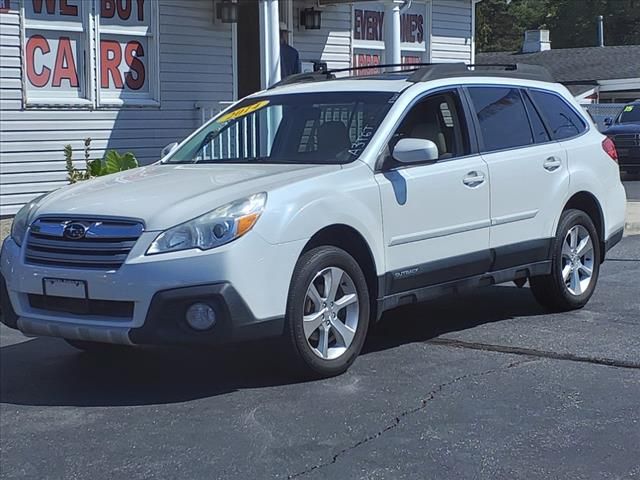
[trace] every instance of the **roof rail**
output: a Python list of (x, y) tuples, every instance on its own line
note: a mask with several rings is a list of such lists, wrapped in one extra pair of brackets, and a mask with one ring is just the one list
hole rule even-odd
[(429, 81), (443, 78), (473, 76), (491, 76), (519, 78), (551, 82), (556, 82), (549, 70), (542, 66), (518, 63), (512, 64), (466, 64), (462, 62), (454, 63), (433, 63), (387, 64), (371, 65), (333, 69), (327, 69), (325, 65), (319, 71), (301, 73), (290, 76), (273, 85), (269, 89), (297, 83), (322, 81), (336, 79), (335, 73), (392, 68), (402, 68), (389, 73), (408, 74), (407, 80), (414, 83)]
[(322, 68), (313, 72), (306, 72), (292, 75), (269, 87), (271, 89), (278, 87), (297, 83), (321, 81), (336, 79), (335, 73), (378, 69), (395, 68), (401, 67), (403, 69), (393, 72), (395, 73), (410, 72), (415, 71), (422, 67), (436, 65), (432, 63), (414, 63), (406, 64), (382, 64), (361, 66), (332, 69), (327, 69), (325, 63)]
[(466, 64), (462, 62), (456, 63), (444, 63), (427, 66), (418, 70), (408, 77), (408, 80), (415, 83), (451, 77), (478, 76), (493, 76), (530, 79), (551, 82), (556, 82), (549, 70), (542, 66), (536, 65), (518, 63), (514, 64)]

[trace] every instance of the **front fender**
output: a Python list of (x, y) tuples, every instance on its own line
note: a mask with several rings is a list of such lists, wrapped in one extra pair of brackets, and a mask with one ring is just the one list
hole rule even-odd
[(354, 162), (337, 171), (329, 172), (282, 187), (268, 193), (269, 197), (267, 208), (263, 216), (256, 225), (256, 231), (267, 241), (274, 244), (287, 243), (310, 239), (315, 233), (328, 226), (339, 224), (347, 225), (357, 230), (368, 244), (374, 259), (379, 276), (384, 272), (384, 260), (381, 207), (378, 186), (369, 167), (360, 162)]

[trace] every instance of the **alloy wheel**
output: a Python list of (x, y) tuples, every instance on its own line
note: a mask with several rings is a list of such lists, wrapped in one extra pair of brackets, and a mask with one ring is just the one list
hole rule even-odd
[(308, 288), (304, 299), (303, 312), (303, 324), (305, 338), (312, 351), (319, 357), (326, 360), (336, 359), (345, 353), (353, 341), (357, 330), (359, 317), (359, 300), (356, 288), (353, 280), (345, 271), (337, 267), (328, 267), (316, 273)]
[(567, 233), (562, 246), (562, 277), (568, 291), (573, 295), (578, 296), (584, 293), (588, 289), (593, 277), (594, 259), (594, 244), (588, 231), (583, 225), (574, 225)]

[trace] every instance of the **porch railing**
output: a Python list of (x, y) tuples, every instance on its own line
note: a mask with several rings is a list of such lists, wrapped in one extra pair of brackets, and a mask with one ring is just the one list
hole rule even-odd
[[(257, 117), (254, 115), (250, 115), (237, 121), (232, 125), (223, 129), (210, 143), (203, 153), (204, 159), (252, 158), (257, 156), (259, 144), (259, 135), (257, 123)], [(196, 108), (200, 113), (200, 118), (201, 124), (204, 124), (233, 102), (228, 101), (212, 104), (196, 104)]]

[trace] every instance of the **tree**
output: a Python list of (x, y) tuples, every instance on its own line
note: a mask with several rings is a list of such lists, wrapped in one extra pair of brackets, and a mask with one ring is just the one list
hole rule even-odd
[(521, 48), (525, 31), (531, 29), (546, 28), (551, 31), (552, 48), (565, 48), (595, 46), (597, 42), (597, 17), (602, 14), (605, 19), (605, 45), (617, 45), (640, 44), (640, 0), (484, 0), (477, 6), (476, 29), (476, 40), (478, 51), (482, 52), (497, 51), (517, 51)]

